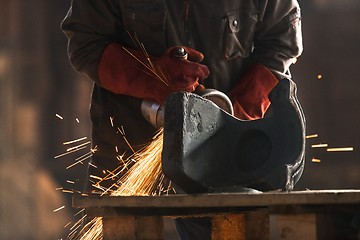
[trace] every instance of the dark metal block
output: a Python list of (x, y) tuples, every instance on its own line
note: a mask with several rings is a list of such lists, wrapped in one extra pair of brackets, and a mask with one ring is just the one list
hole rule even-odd
[(253, 121), (242, 121), (230, 115), (211, 102), (195, 94), (182, 92), (171, 95), (167, 100), (165, 108), (164, 143), (162, 156), (163, 172), (177, 185), (188, 193), (237, 191), (242, 191), (244, 186), (261, 190), (282, 189), (291, 190), (300, 177), (304, 168), (305, 138), (305, 118), (296, 96), (296, 85), (292, 80), (284, 79), (274, 88), (269, 97), (271, 105), (264, 118)]

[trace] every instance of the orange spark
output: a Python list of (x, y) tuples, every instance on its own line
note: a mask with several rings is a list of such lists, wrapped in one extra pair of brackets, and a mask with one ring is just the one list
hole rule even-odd
[(312, 158), (312, 162), (316, 163), (320, 163), (322, 161), (320, 159)]
[(110, 122), (112, 127), (114, 127), (114, 122), (113, 124), (114, 117), (110, 117)]
[(330, 152), (345, 152), (352, 151), (355, 149), (352, 147), (344, 147), (340, 148), (328, 148), (327, 151)]
[(84, 161), (90, 158), (91, 156), (92, 158), (92, 152), (89, 152), (85, 154), (74, 160), (77, 161), (65, 168), (67, 169), (67, 170), (71, 168), (80, 163), (81, 164), (83, 164), (83, 160)]
[(85, 208), (82, 209), (75, 214), (74, 216), (76, 216), (85, 211)]
[(72, 150), (73, 151), (68, 151), (65, 153), (58, 155), (54, 157), (56, 159), (64, 156), (78, 151), (86, 148), (86, 146), (76, 149)]
[(91, 175), (88, 177), (93, 178), (98, 180), (102, 180), (103, 178), (93, 175)]
[(65, 206), (63, 206), (58, 208), (54, 210), (53, 211), (53, 212), (57, 212), (65, 208)]
[(97, 151), (97, 146), (95, 146), (95, 147), (90, 149), (91, 152), (94, 153)]
[(310, 146), (313, 148), (324, 148), (328, 147), (328, 144), (315, 144)]
[(62, 190), (63, 193), (74, 193), (74, 191), (70, 190)]
[(314, 134), (306, 136), (306, 140), (307, 139), (317, 138), (318, 136), (318, 134)]
[(91, 143), (91, 141), (89, 141), (84, 143), (83, 143), (79, 145), (69, 148), (66, 150), (67, 152), (71, 151), (75, 149), (78, 149)]
[(69, 222), (63, 227), (66, 228), (73, 222)]
[(124, 140), (133, 153), (135, 153), (135, 151), (132, 147), (128, 140), (127, 139), (125, 135), (125, 132), (123, 126), (121, 126), (121, 130), (119, 127), (117, 128), (120, 133), (122, 136)]
[(90, 162), (88, 164), (93, 167), (96, 168), (97, 168), (97, 166)]
[(79, 138), (74, 140), (68, 141), (63, 143), (63, 145), (67, 145), (82, 141), (87, 139), (87, 137), (81, 137), (83, 138)]

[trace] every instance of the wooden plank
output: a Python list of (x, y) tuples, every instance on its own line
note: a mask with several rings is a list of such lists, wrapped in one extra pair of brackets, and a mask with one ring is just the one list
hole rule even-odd
[(130, 240), (139, 240), (137, 239), (146, 240), (158, 240), (162, 239), (163, 227), (163, 221), (162, 217), (158, 216), (117, 216), (115, 217), (104, 217), (102, 221), (103, 221), (103, 240), (111, 240), (115, 239)]
[[(164, 216), (180, 217), (211, 216), (213, 220), (212, 231), (214, 240), (229, 239), (295, 239), (333, 239), (333, 236), (343, 236), (346, 229), (338, 229), (336, 221), (349, 214), (360, 213), (360, 190), (324, 190), (318, 191), (270, 192), (253, 194), (245, 193), (231, 193), (184, 195), (152, 196), (92, 196), (88, 197), (76, 196), (72, 200), (74, 207), (85, 208), (89, 217), (99, 216), (104, 217), (104, 236), (110, 236), (103, 239), (119, 239), (119, 236), (112, 235), (121, 233), (117, 229), (122, 224), (123, 234), (128, 234), (129, 238), (121, 237), (120, 239), (147, 239), (134, 234), (143, 234), (149, 236), (147, 232), (156, 229), (157, 236), (153, 236), (153, 239), (161, 239), (163, 220)], [(129, 222), (120, 221), (125, 218)]]
[(217, 215), (212, 217), (212, 240), (221, 240), (225, 239), (230, 240), (261, 240), (265, 239), (268, 240), (270, 235), (270, 230), (269, 213), (267, 209), (262, 209), (260, 210), (250, 211), (239, 214)]
[(300, 240), (304, 239), (309, 240), (317, 240), (316, 218), (316, 214), (296, 214), (292, 215), (275, 215), (271, 216), (272, 220), (271, 230), (272, 229), (270, 240), (276, 240), (280, 239), (285, 240)]
[(349, 204), (360, 205), (360, 190), (323, 190), (321, 191), (304, 191), (282, 192), (250, 193), (231, 193), (209, 194), (183, 195), (178, 194), (162, 196), (104, 196), (100, 197), (96, 196), (85, 197), (76, 195), (73, 199), (73, 206), (76, 208), (103, 207), (132, 208), (216, 208), (243, 207), (266, 207), (280, 205), (302, 205)]

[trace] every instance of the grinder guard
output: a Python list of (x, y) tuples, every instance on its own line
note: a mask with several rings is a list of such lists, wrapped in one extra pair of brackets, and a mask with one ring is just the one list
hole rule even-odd
[(164, 139), (162, 157), (162, 165), (164, 174), (184, 191), (188, 193), (239, 191), (245, 187), (265, 191), (279, 189), (291, 190), (302, 174), (304, 166), (305, 150), (305, 117), (296, 96), (296, 86), (294, 82), (288, 79), (282, 79), (269, 95), (271, 104), (263, 119), (248, 121), (238, 119), (225, 112), (210, 101), (202, 98), (195, 94), (183, 92), (173, 94), (167, 99), (165, 108)]

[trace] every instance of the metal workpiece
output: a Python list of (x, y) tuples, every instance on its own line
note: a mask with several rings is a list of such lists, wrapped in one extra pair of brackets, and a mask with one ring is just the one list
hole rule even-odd
[(223, 110), (213, 103), (197, 95), (189, 93), (175, 93), (168, 98), (165, 106), (164, 135), (162, 158), (162, 165), (164, 174), (184, 191), (188, 193), (217, 192), (233, 192), (244, 191), (244, 188), (253, 188), (263, 191), (277, 189), (292, 190), (294, 185), (299, 179), (304, 168), (305, 146), (305, 117), (296, 96), (296, 86), (294, 82), (287, 79), (282, 79), (269, 95), (271, 104), (263, 119), (251, 121), (244, 121), (236, 118)]

